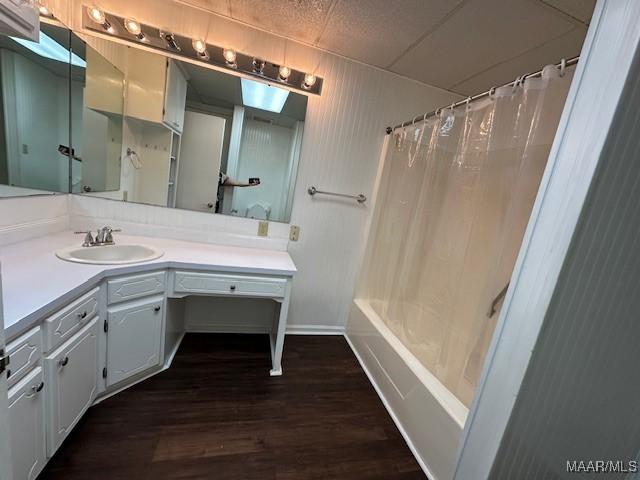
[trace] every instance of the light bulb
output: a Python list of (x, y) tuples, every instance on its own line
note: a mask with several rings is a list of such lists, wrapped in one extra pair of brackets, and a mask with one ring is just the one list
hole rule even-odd
[(279, 71), (279, 77), (282, 81), (286, 81), (289, 77), (291, 73), (291, 69), (288, 67), (284, 66), (280, 66)]
[(200, 54), (204, 54), (206, 52), (206, 48), (207, 46), (204, 40), (200, 39), (195, 39), (192, 41), (192, 45), (194, 49), (194, 50)]
[(139, 23), (135, 20), (133, 19), (126, 19), (124, 23), (124, 25), (127, 31), (132, 34), (138, 36), (141, 34), (141, 27)]
[(309, 89), (315, 84), (317, 79), (315, 75), (310, 73), (306, 73), (304, 77), (303, 88), (308, 89)]
[(236, 52), (232, 49), (223, 49), (223, 55), (225, 59), (226, 62), (230, 65), (234, 65), (236, 60)]
[(39, 5), (39, 13), (44, 16), (51, 16), (51, 12), (46, 6), (41, 3)]
[(106, 18), (104, 12), (98, 8), (94, 6), (90, 6), (88, 7), (87, 8), (87, 12), (90, 18), (96, 23), (102, 25), (104, 25)]

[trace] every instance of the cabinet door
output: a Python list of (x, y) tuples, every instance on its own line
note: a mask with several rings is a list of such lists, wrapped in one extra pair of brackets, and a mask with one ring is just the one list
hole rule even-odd
[(126, 116), (161, 124), (163, 120), (163, 110), (165, 94), (167, 61), (163, 56), (154, 54), (134, 48), (127, 48), (127, 77), (126, 106), (125, 110)]
[(167, 72), (165, 94), (165, 98), (163, 122), (172, 129), (179, 133), (182, 133), (184, 121), (187, 89), (187, 81), (184, 74), (176, 62), (169, 60), (167, 67)]
[(9, 409), (11, 440), (12, 460), (14, 479), (19, 480), (31, 480), (36, 478), (45, 464), (46, 455), (44, 421), (44, 386), (42, 369), (38, 367), (9, 391)]
[(158, 366), (161, 362), (161, 347), (163, 335), (164, 317), (164, 299), (161, 295), (126, 303), (109, 308), (108, 313), (107, 366), (107, 386), (111, 386), (153, 367)]
[(37, 9), (32, 3), (20, 0), (5, 0), (0, 3), (0, 34), (11, 36), (16, 36), (37, 42), (39, 34), (39, 14)]
[(98, 316), (83, 329), (49, 356), (45, 358), (48, 406), (49, 438), (47, 449), (50, 456), (54, 453), (85, 412), (93, 402), (97, 387), (97, 345), (98, 341), (97, 334)]

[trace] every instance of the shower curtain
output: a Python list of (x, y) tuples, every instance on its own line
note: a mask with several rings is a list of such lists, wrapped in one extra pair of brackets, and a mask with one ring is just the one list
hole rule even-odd
[(364, 294), (375, 311), (407, 348), (465, 405), (470, 405), (499, 312), (499, 300), (494, 315), (489, 315), (490, 306), (509, 281), (538, 189), (571, 80), (572, 70), (562, 73), (554, 66), (547, 66), (539, 78), (529, 78), (523, 84), (498, 88), (488, 97), (454, 109), (448, 109), (418, 125), (395, 131), (387, 151), (367, 257)]

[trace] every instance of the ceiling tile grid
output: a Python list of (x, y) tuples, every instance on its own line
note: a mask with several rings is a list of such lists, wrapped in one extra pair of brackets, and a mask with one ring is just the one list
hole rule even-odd
[(455, 85), (492, 65), (498, 64), (523, 53), (546, 40), (563, 35), (574, 28), (574, 24), (568, 20), (533, 2), (525, 0), (474, 0), (469, 2), (444, 24), (403, 56), (391, 67), (393, 71), (445, 89), (450, 89)]

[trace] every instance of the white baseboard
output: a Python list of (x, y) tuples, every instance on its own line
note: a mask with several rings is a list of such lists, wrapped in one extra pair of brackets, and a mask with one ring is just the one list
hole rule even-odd
[(394, 423), (400, 432), (410, 450), (426, 476), (431, 480), (438, 480), (436, 476), (432, 473), (424, 462), (421, 456), (403, 426), (398, 417), (393, 410), (377, 383), (349, 338), (347, 334), (344, 334), (344, 337), (363, 370), (364, 371)]
[[(190, 333), (227, 333), (250, 334), (266, 334), (271, 333), (271, 328), (263, 325), (241, 325), (233, 324), (199, 325), (185, 325), (185, 330)], [(286, 329), (286, 335), (344, 335), (345, 331), (345, 327), (339, 326), (307, 325), (289, 325)]]
[(193, 325), (185, 325), (185, 331), (188, 333), (226, 333), (249, 334), (267, 334), (271, 332), (271, 328), (260, 325), (243, 325), (227, 324), (205, 325), (200, 325), (197, 324)]
[(286, 334), (289, 335), (345, 335), (345, 327), (343, 326), (310, 325), (288, 325), (286, 329)]

